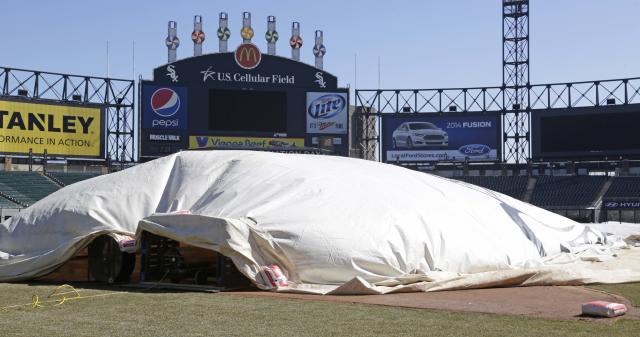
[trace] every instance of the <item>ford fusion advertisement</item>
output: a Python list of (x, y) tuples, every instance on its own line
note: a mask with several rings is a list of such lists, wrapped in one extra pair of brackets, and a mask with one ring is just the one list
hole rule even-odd
[(500, 161), (500, 131), (499, 116), (494, 116), (462, 116), (458, 117), (442, 116), (384, 116), (382, 123), (383, 145), (383, 161), (388, 162), (416, 162), (439, 161)]

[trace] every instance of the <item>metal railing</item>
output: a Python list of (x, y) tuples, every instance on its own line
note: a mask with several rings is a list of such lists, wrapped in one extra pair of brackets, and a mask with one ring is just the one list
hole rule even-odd
[[(367, 131), (357, 135), (356, 141), (361, 149), (363, 158), (375, 158), (380, 146), (380, 139), (379, 135), (380, 119), (389, 114), (469, 114), (498, 113), (505, 117), (516, 115), (518, 123), (530, 124), (530, 111), (550, 109), (567, 109), (583, 107), (596, 107), (610, 105), (619, 105), (640, 104), (640, 77), (633, 78), (531, 85), (526, 86), (522, 104), (510, 104), (509, 91), (514, 88), (506, 86), (458, 88), (422, 89), (356, 89), (355, 94), (355, 120), (360, 122)], [(523, 141), (528, 148), (530, 141), (530, 131), (520, 135), (518, 129), (505, 122), (503, 126), (503, 161), (508, 162), (509, 153), (506, 149), (520, 148), (513, 144), (514, 139)], [(530, 160), (530, 154), (528, 150), (523, 159)]]

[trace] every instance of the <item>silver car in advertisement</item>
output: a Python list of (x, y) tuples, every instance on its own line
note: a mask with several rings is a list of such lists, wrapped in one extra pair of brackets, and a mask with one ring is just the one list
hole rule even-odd
[(412, 149), (418, 147), (427, 147), (431, 146), (436, 147), (441, 147), (448, 146), (449, 142), (448, 134), (443, 130), (432, 123), (428, 122), (407, 122), (400, 124), (393, 132), (392, 137), (393, 149), (401, 149), (399, 148)]

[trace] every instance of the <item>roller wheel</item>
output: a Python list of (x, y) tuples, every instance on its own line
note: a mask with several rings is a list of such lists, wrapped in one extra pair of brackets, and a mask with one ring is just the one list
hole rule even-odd
[(107, 235), (103, 235), (92, 241), (88, 248), (89, 258), (89, 272), (94, 279), (100, 282), (111, 284), (115, 283), (128, 282), (135, 266), (135, 254), (127, 253), (121, 251), (117, 242), (111, 237)]

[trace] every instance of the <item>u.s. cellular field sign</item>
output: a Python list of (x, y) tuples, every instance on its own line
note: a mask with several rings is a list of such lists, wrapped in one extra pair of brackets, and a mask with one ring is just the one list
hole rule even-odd
[(103, 112), (100, 107), (92, 107), (22, 102), (20, 101), (0, 100), (0, 152), (7, 154), (26, 154), (30, 151), (35, 154), (42, 154), (46, 151), (48, 155), (68, 157), (92, 157), (99, 158), (103, 156), (103, 133), (102, 122)]

